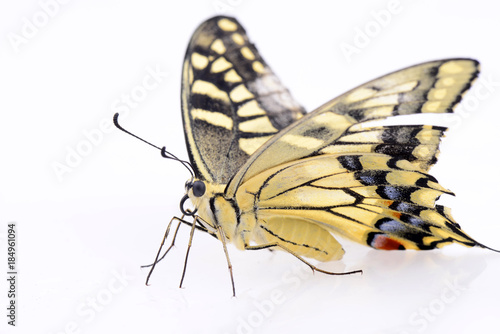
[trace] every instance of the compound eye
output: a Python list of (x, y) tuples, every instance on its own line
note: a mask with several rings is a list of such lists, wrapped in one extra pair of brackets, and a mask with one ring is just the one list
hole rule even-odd
[(194, 196), (199, 197), (203, 196), (206, 190), (206, 187), (203, 181), (198, 181), (200, 180), (193, 182), (193, 192)]

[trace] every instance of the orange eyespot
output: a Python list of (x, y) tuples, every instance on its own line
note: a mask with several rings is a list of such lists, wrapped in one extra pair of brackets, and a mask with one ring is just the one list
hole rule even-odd
[(404, 250), (405, 248), (400, 242), (390, 238), (382, 234), (379, 234), (375, 235), (371, 243), (370, 244), (371, 246), (377, 249), (384, 250)]

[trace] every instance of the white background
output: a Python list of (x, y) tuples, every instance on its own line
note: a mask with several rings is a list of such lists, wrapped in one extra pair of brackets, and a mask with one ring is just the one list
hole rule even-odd
[[(182, 229), (176, 247), (154, 273), (149, 287), (143, 285), (148, 271), (139, 268), (153, 260), (169, 219), (179, 213), (178, 205), (188, 173), (180, 164), (161, 158), (158, 151), (114, 129), (102, 132), (99, 124), (110, 120), (125, 95), (138, 94), (149, 69), (162, 71), (157, 87), (148, 91), (121, 120), (122, 126), (186, 159), (180, 112), (180, 81), (182, 60), (191, 34), (202, 21), (218, 13), (214, 5), (226, 4), (227, 14), (237, 16), (268, 63), (308, 111), (356, 85), (399, 68), (429, 60), (451, 57), (473, 57), (482, 62), (482, 75), (458, 114), (443, 120), (450, 129), (441, 147), (440, 161), (431, 172), (458, 196), (444, 199), (465, 231), (487, 246), (500, 248), (497, 190), (500, 186), (498, 170), (500, 87), (499, 7), (486, 0), (464, 1), (400, 1), (398, 9), (379, 30), (373, 15), (388, 7), (388, 1), (296, 1), (278, 2), (241, 0), (167, 1), (72, 1), (48, 8), (52, 16), (45, 15), (39, 1), (2, 1), (0, 11), (0, 148), (0, 235), (1, 239), (0, 328), (1, 333), (228, 333), (324, 332), (347, 333), (437, 333), (494, 332), (498, 329), (500, 253), (454, 246), (431, 252), (382, 252), (346, 243), (347, 254), (340, 263), (323, 264), (325, 268), (339, 271), (364, 269), (364, 275), (333, 277), (312, 273), (292, 257), (281, 252), (240, 252), (230, 246), (238, 297), (233, 299), (221, 244), (209, 236), (196, 233), (183, 290), (178, 288), (189, 229)], [(6, 234), (8, 222), (17, 222), (18, 246), (18, 327), (7, 326)], [(355, 35), (368, 28), (372, 37), (348, 60), (339, 48), (344, 43), (354, 45)], [(86, 154), (79, 160), (69, 152), (78, 150)], [(53, 166), (68, 167), (58, 176)], [(27, 21), (39, 26), (30, 30)]]

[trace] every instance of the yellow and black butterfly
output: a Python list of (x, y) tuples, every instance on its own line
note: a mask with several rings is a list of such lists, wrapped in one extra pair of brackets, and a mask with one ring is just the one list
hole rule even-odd
[[(186, 184), (186, 194), (180, 203), (183, 217), (172, 219), (192, 225), (191, 238), (195, 228), (210, 233), (222, 242), (231, 272), (226, 243), (232, 243), (240, 250), (268, 248), (286, 250), (314, 269), (327, 273), (307, 262), (304, 258), (326, 261), (342, 259), (344, 252), (334, 234), (377, 249), (390, 250), (416, 249), (423, 250), (438, 248), (451, 243), (488, 248), (467, 235), (451, 217), (449, 209), (434, 203), (443, 194), (452, 194), (426, 172), (435, 162), (444, 127), (424, 125), (366, 126), (365, 122), (395, 116), (422, 113), (450, 113), (479, 74), (479, 63), (472, 59), (448, 59), (424, 63), (391, 73), (355, 88), (308, 113), (292, 97), (259, 54), (242, 27), (234, 18), (219, 16), (205, 21), (194, 33), (187, 50), (183, 67), (181, 99), (184, 129), (190, 162), (180, 161), (193, 169), (193, 176)], [(183, 208), (188, 197), (194, 205), (194, 211)], [(194, 216), (193, 223), (185, 222), (184, 216)], [(164, 156), (180, 160), (163, 149)]]

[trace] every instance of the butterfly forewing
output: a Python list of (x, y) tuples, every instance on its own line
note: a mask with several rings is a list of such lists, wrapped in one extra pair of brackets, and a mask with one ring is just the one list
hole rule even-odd
[(188, 47), (184, 61), (182, 85), (182, 101), (184, 126), (189, 155), (198, 177), (204, 180), (224, 184), (230, 179), (254, 152), (276, 133), (301, 117), (306, 112), (291, 96), (287, 89), (283, 86), (260, 55), (254, 45), (250, 43), (245, 31), (236, 20), (226, 17), (215, 17), (203, 23), (195, 32)]
[(321, 154), (336, 154), (353, 152), (353, 147), (357, 153), (381, 153), (407, 160), (423, 171), (428, 171), (431, 166), (437, 161), (437, 155), (439, 152), (439, 144), (446, 128), (437, 126), (423, 125), (411, 125), (389, 126), (362, 128), (356, 125), (349, 128), (349, 130), (331, 145), (326, 147), (321, 150)]
[[(256, 174), (276, 165), (314, 155), (325, 154), (332, 150), (332, 146), (337, 146), (344, 135), (348, 136), (350, 127), (360, 122), (393, 116), (417, 113), (440, 113), (451, 112), (479, 73), (479, 65), (476, 60), (464, 59), (451, 59), (426, 63), (404, 69), (371, 81), (340, 96), (318, 108), (276, 135), (257, 150), (241, 168), (228, 186), (226, 193), (231, 196), (243, 181)], [(398, 151), (388, 149), (384, 153), (403, 158)], [(353, 144), (349, 152), (356, 153), (358, 147), (363, 151), (359, 144)], [(430, 156), (431, 161), (435, 156), (437, 147)], [(406, 139), (418, 138), (406, 135)], [(378, 140), (383, 140), (382, 134)]]

